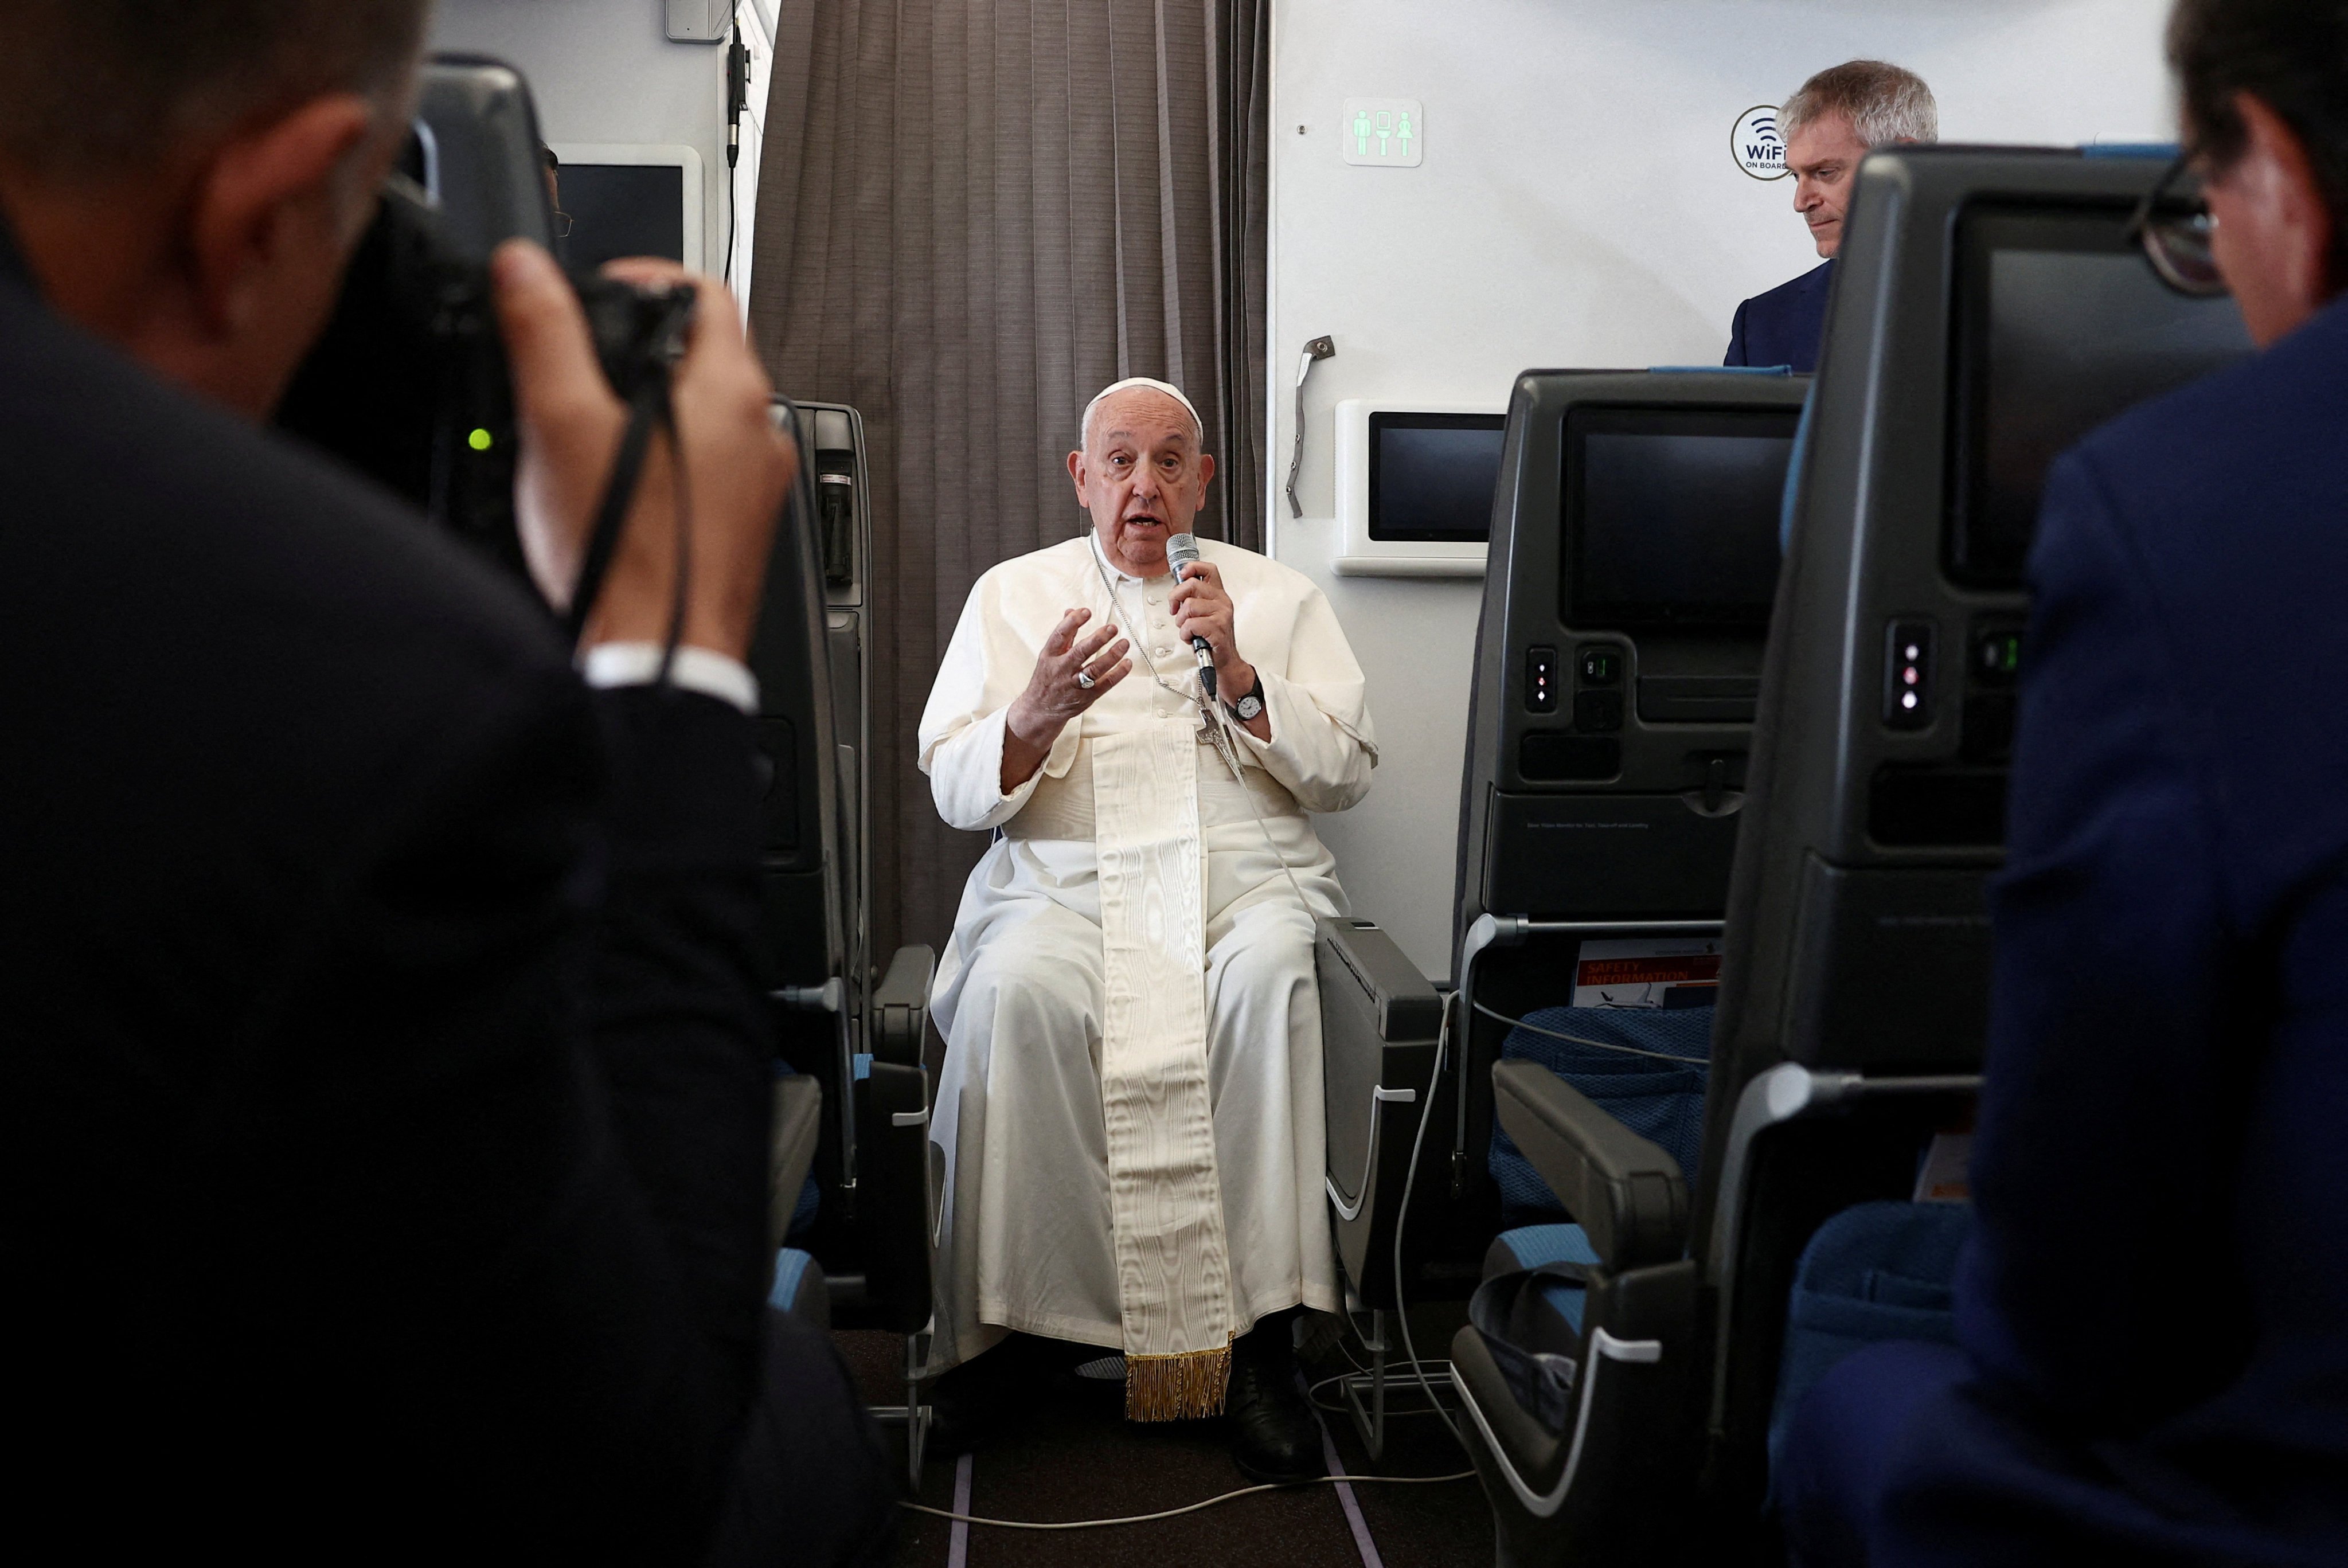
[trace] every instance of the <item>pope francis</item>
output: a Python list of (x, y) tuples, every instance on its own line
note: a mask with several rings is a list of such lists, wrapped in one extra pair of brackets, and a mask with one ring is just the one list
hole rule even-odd
[(1175, 387), (1140, 378), (1110, 386), (1089, 404), (1068, 469), (1092, 526), (1076, 539), (994, 566), (973, 587), (920, 723), (920, 760), (948, 824), (997, 834), (969, 878), (932, 999), (947, 1047), (932, 1126), (944, 1170), (933, 1367), (953, 1367), (932, 1392), (941, 1444), (966, 1446), (1062, 1346), (1122, 1353), (1128, 1417), (1147, 1421), (1228, 1414), (1235, 1460), (1251, 1480), (1292, 1481), (1322, 1473), (1317, 1429), (1292, 1379), (1292, 1309), (1337, 1307), (1323, 1183), (1320, 1021), (1313, 964), (1313, 917), (1343, 913), (1344, 897), (1306, 813), (1345, 810), (1364, 798), (1376, 755), (1361, 671), (1324, 597), (1304, 576), (1262, 555), (1211, 540), (1177, 578), (1168, 543), (1199, 514), (1214, 467), (1195, 409)]

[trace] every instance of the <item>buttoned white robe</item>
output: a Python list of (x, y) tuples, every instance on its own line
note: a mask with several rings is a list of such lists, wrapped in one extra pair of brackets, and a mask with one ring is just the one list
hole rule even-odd
[[(932, 1370), (969, 1358), (1012, 1329), (1116, 1348), (1120, 1343), (1120, 1305), (1102, 1093), (1103, 945), (1088, 740), (1188, 717), (1194, 705), (1150, 678), (1195, 693), (1196, 659), (1168, 610), (1171, 576), (1139, 581), (1110, 568), (1090, 533), (994, 567), (973, 588), (920, 724), (920, 759), (942, 818), (956, 829), (1002, 831), (971, 873), (932, 994), (932, 1013), (948, 1044), (932, 1128), (944, 1170)], [(1233, 722), (1247, 795), (1212, 748), (1196, 748), (1207, 978), (1207, 1073), (1236, 1333), (1263, 1315), (1301, 1303), (1327, 1311), (1338, 1306), (1324, 1190), (1320, 1015), (1313, 965), (1313, 916), (1343, 913), (1344, 897), (1306, 813), (1346, 810), (1365, 795), (1376, 754), (1360, 669), (1323, 594), (1300, 573), (1236, 546), (1201, 541), (1233, 601), (1236, 646), (1261, 675), (1272, 738), (1260, 742)], [(1035, 776), (1007, 795), (999, 789), (1006, 711), (1030, 680), (1044, 639), (1077, 605), (1093, 612), (1080, 636), (1111, 622), (1133, 637), (1135, 669), (1060, 735)]]

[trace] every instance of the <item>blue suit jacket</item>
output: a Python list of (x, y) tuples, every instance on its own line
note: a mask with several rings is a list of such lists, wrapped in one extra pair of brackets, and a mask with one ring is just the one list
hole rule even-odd
[(1778, 287), (1741, 303), (1735, 315), (1725, 366), (1788, 365), (1795, 373), (1812, 373), (1816, 368), (1834, 264), (1831, 258), (1811, 271)]
[(2023, 690), (2006, 867), (1993, 888), (1996, 963), (1991, 1046), (1972, 1171), (1978, 1223), (1958, 1280), (1958, 1333), (1972, 1375), (1910, 1430), (1885, 1500), (1878, 1561), (2041, 1563), (2178, 1558), (2251, 1563), (2348, 1563), (2348, 302), (2341, 302), (2266, 354), (2122, 418), (2061, 460), (2050, 477), (2030, 567), (2034, 603)]

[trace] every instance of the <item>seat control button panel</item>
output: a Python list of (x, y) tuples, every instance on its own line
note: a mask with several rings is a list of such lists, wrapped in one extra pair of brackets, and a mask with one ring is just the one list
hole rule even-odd
[(1894, 730), (1920, 730), (1932, 724), (1936, 628), (1932, 621), (1902, 619), (1890, 622), (1886, 632), (1883, 723)]
[(1535, 645), (1528, 650), (1526, 660), (1526, 707), (1535, 713), (1550, 713), (1558, 710), (1560, 670), (1557, 648)]

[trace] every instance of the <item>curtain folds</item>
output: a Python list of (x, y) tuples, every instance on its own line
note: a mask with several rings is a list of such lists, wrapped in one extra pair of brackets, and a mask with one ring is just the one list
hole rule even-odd
[(854, 404), (867, 421), (874, 521), (874, 950), (946, 936), (962, 881), (983, 844), (940, 823), (912, 756), (913, 726), (969, 585), (991, 564), (1066, 537), (1084, 525), (1063, 467), (1084, 402), (1104, 384), (1129, 375), (1156, 376), (1182, 386), (1200, 408), (1219, 468), (1200, 531), (1262, 548), (1269, 0), (806, 0), (780, 18), (757, 213), (750, 332), (779, 388), (798, 398)]

